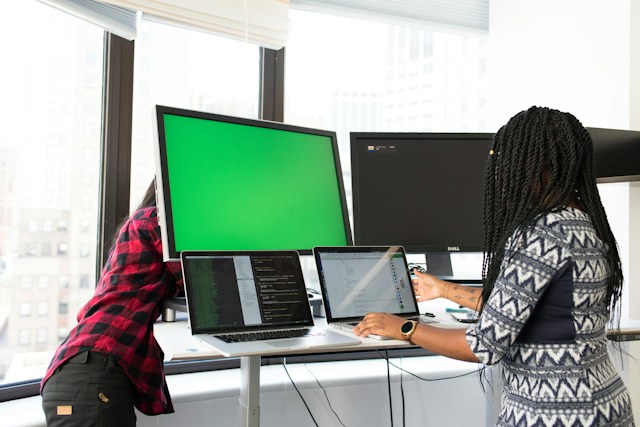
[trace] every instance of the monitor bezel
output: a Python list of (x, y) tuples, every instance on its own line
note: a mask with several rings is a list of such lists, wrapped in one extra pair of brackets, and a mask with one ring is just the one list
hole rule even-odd
[[(165, 132), (163, 116), (167, 114), (251, 126), (328, 137), (331, 142), (336, 176), (339, 192), (346, 243), (348, 246), (353, 245), (353, 239), (348, 210), (342, 170), (339, 153), (336, 132), (327, 130), (315, 129), (286, 124), (279, 122), (224, 115), (200, 111), (161, 105), (155, 105), (153, 114), (154, 126), (154, 143), (156, 166), (155, 180), (156, 186), (156, 201), (158, 221), (160, 226), (163, 251), (163, 260), (168, 261), (179, 261), (181, 251), (177, 250), (173, 226), (169, 226), (173, 221), (171, 205), (171, 191), (169, 183)], [(272, 248), (276, 250), (289, 250), (296, 251), (302, 255), (312, 255), (312, 248), (318, 244), (312, 244), (307, 248)], [(229, 248), (186, 248), (182, 250), (228, 250)], [(253, 248), (243, 248), (238, 250), (256, 250)]]
[(375, 242), (363, 241), (363, 235), (359, 219), (362, 207), (358, 196), (359, 180), (359, 157), (356, 151), (358, 147), (364, 140), (371, 141), (389, 142), (403, 140), (472, 140), (487, 141), (489, 146), (493, 144), (494, 133), (485, 133), (481, 132), (467, 133), (460, 132), (454, 133), (418, 132), (350, 132), (352, 191), (353, 221), (354, 244), (363, 246), (386, 245), (400, 245), (404, 247), (407, 253), (419, 253), (423, 254), (438, 253), (483, 252), (483, 241), (476, 244), (463, 245), (421, 244), (410, 244), (401, 241), (387, 242)]

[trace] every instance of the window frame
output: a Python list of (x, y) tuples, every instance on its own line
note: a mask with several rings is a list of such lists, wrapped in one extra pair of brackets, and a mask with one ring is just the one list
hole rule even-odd
[[(104, 71), (103, 82), (101, 153), (101, 172), (98, 217), (98, 245), (95, 270), (96, 283), (111, 246), (113, 237), (122, 219), (129, 215), (130, 208), (131, 155), (132, 149), (133, 77), (135, 42), (129, 41), (109, 32), (105, 32), (103, 54)], [(259, 119), (284, 122), (284, 88), (285, 48), (274, 50), (260, 47), (259, 64)], [(288, 363), (374, 359), (389, 357), (406, 357), (431, 355), (435, 354), (421, 348), (387, 350), (380, 352), (375, 350), (293, 356), (286, 356)], [(240, 368), (240, 358), (165, 362), (166, 375), (236, 368)], [(0, 385), (0, 402), (39, 395), (41, 378)], [(261, 365), (282, 364), (282, 356), (261, 358)], [(56, 246), (58, 251), (65, 242), (58, 242)], [(59, 228), (67, 225), (59, 223), (53, 226)]]

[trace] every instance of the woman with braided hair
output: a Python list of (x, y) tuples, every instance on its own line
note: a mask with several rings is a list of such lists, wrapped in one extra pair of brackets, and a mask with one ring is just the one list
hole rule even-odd
[(428, 325), (413, 323), (387, 313), (368, 313), (354, 330), (358, 335), (379, 334), (406, 340), (448, 357), (490, 365), (502, 361), (504, 386), (498, 426), (634, 426), (629, 394), (611, 362), (607, 352), (606, 325), (619, 326), (621, 292), (623, 279), (616, 241), (612, 233), (595, 184), (592, 141), (587, 131), (573, 115), (548, 108), (532, 107), (517, 114), (497, 132), (486, 164), (484, 198), (484, 252), (482, 289), (462, 286), (415, 271), (414, 287), (420, 301), (442, 297), (480, 312), (479, 321), (465, 329), (441, 329)]

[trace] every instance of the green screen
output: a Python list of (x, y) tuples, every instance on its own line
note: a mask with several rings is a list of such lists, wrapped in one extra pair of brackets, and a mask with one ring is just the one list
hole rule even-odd
[(337, 171), (334, 156), (333, 139), (329, 136), (170, 114), (163, 114), (166, 152), (166, 167), (168, 182), (164, 182), (165, 196), (168, 185), (170, 193), (170, 202), (164, 201), (167, 212), (167, 228), (173, 232), (176, 253), (185, 250), (242, 250), (291, 249), (305, 251), (319, 245), (336, 246), (348, 245), (347, 226), (343, 208), (344, 196), (341, 192), (341, 172)]

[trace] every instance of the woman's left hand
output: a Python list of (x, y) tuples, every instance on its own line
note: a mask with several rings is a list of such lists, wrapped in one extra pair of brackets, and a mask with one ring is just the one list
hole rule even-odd
[(387, 313), (369, 313), (364, 316), (363, 320), (354, 327), (353, 332), (358, 336), (366, 336), (370, 334), (386, 336), (392, 338), (402, 340), (401, 329), (402, 324), (406, 321), (406, 319)]

